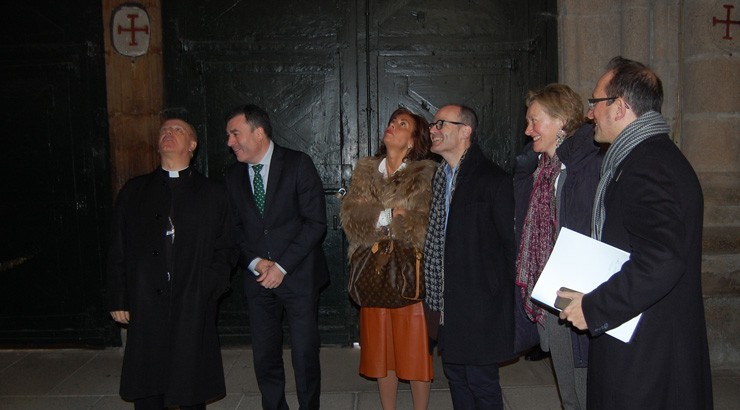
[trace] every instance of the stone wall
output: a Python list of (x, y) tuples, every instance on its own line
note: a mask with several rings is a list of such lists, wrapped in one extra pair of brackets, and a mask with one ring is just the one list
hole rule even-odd
[(711, 360), (713, 368), (740, 368), (740, 321), (735, 317), (740, 308), (740, 140), (737, 131), (740, 127), (740, 0), (656, 0), (591, 1), (559, 0), (558, 4), (559, 24), (559, 65), (560, 81), (570, 85), (585, 98), (589, 97), (609, 58), (619, 55), (646, 63), (656, 71), (663, 81), (665, 97), (663, 113), (673, 130), (672, 137), (690, 161), (699, 175), (705, 195), (704, 251), (702, 273)]

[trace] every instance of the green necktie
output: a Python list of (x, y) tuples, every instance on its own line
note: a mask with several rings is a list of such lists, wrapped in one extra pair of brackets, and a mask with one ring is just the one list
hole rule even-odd
[(262, 164), (258, 164), (252, 166), (254, 172), (253, 185), (253, 192), (256, 203), (261, 215), (265, 214), (264, 213), (265, 203), (265, 192), (263, 180), (261, 174)]

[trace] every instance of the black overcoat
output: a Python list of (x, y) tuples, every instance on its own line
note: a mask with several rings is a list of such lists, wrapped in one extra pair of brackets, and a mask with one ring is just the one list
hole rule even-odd
[[(236, 250), (230, 235), (230, 220), (224, 188), (190, 168), (181, 172), (175, 189), (171, 189), (164, 171), (160, 170), (130, 180), (120, 191), (114, 211), (112, 235), (108, 264), (109, 309), (130, 311), (130, 319), (122, 369), (120, 395), (126, 399), (136, 399), (164, 393), (165, 405), (193, 405), (225, 395), (224, 377), (216, 325), (217, 299), (228, 289), (231, 267), (236, 261)], [(174, 216), (175, 240), (170, 250), (165, 244), (170, 214)], [(174, 262), (168, 267), (168, 259)]]
[(473, 144), (468, 150), (460, 168), (453, 197), (450, 206), (445, 243), (444, 268), (444, 324), (440, 329), (438, 347), (444, 361), (457, 364), (476, 365), (489, 365), (510, 359), (514, 354), (514, 311), (514, 207), (512, 178), (484, 156), (477, 144)]
[[(703, 208), (702, 192), (696, 174), (686, 159), (667, 135), (657, 135), (637, 145), (616, 170), (605, 196), (605, 222), (602, 235), (603, 242), (631, 253), (630, 258), (612, 278), (583, 297), (582, 305), (586, 321), (594, 337), (590, 344), (588, 378), (588, 409), (712, 409), (711, 379), (701, 282), (701, 263)], [(603, 333), (620, 325), (641, 312), (642, 317), (630, 343), (624, 343)]]

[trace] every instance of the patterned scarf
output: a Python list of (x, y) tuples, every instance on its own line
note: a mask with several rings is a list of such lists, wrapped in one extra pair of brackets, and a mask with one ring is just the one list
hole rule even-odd
[[(446, 232), (445, 228), (446, 210), (446, 175), (445, 168), (448, 164), (443, 160), (436, 170), (433, 182), (432, 204), (430, 208), (429, 223), (424, 246), (424, 268), (426, 291), (426, 303), (432, 311), (444, 312), (443, 294), (444, 290), (444, 256)], [(450, 203), (452, 200), (458, 175), (467, 154), (467, 150), (463, 154), (453, 175), (452, 186), (450, 196)], [(441, 319), (443, 324), (443, 313)]]
[(607, 188), (614, 177), (614, 173), (621, 163), (638, 144), (653, 136), (670, 133), (670, 128), (660, 113), (654, 111), (650, 111), (645, 113), (625, 128), (617, 137), (605, 155), (601, 169), (601, 178), (598, 185), (593, 207), (592, 226), (592, 238), (601, 240), (605, 216), (604, 201)]
[(517, 268), (516, 284), (520, 287), (526, 313), (529, 319), (534, 322), (540, 321), (543, 316), (542, 308), (536, 305), (531, 298), (532, 291), (553, 249), (557, 233), (555, 190), (555, 184), (561, 169), (561, 162), (556, 154), (553, 158), (549, 158), (546, 154), (542, 154), (537, 168), (533, 174), (534, 182), (523, 227), (522, 238), (516, 264)]

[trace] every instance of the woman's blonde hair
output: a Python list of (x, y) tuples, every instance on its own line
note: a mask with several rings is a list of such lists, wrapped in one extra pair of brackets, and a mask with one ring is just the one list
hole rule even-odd
[(535, 101), (539, 103), (547, 114), (554, 118), (560, 119), (563, 123), (563, 131), (569, 136), (585, 122), (583, 101), (579, 95), (568, 86), (564, 84), (553, 83), (537, 90), (530, 90), (527, 94), (525, 101), (526, 106), (529, 108)]

